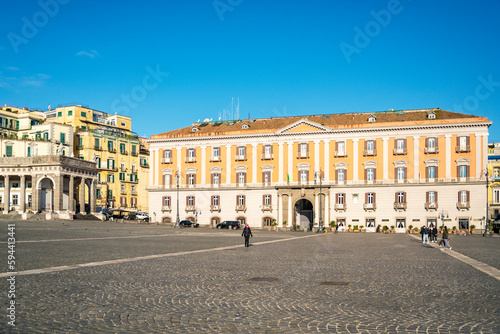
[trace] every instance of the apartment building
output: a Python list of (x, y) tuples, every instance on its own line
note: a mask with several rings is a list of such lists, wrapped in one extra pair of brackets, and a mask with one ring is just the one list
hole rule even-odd
[(126, 116), (114, 115), (79, 105), (60, 106), (53, 110), (45, 112), (48, 123), (58, 123), (71, 125), (75, 131), (74, 149), (76, 157), (84, 160), (95, 161), (98, 169), (97, 200), (97, 208), (120, 208), (125, 210), (136, 211), (138, 207), (138, 199), (141, 195), (138, 185), (140, 181), (139, 177), (140, 163), (139, 157), (140, 151), (140, 142), (138, 137), (131, 129), (131, 118)]
[(489, 204), (489, 216), (490, 221), (496, 221), (500, 220), (500, 143), (490, 143), (488, 153), (488, 171), (489, 177), (488, 182)]
[(322, 225), (334, 221), (343, 229), (350, 225), (357, 225), (372, 233), (378, 225), (395, 227), (396, 232), (405, 232), (408, 227), (435, 224), (467, 229), (473, 224), (480, 230), (486, 211), (485, 172), (488, 160), (488, 129), (491, 124), (488, 118), (436, 109), (420, 109), (363, 113), (352, 113), (193, 123), (192, 126), (150, 136), (150, 159), (149, 202), (151, 216), (164, 223), (174, 223), (178, 218), (196, 220), (203, 225), (213, 226), (222, 220), (238, 220), (254, 227), (278, 226), (293, 229)]

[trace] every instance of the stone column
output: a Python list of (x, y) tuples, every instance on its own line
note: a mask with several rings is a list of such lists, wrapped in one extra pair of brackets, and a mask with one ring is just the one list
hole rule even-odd
[(324, 227), (328, 228), (330, 220), (329, 222), (329, 196), (330, 195), (326, 194), (322, 197), (324, 197), (324, 214), (323, 219)]
[(277, 212), (276, 210), (277, 216), (277, 221), (278, 227), (281, 227), (282, 225), (282, 196), (278, 194), (277, 195)]
[(80, 183), (79, 199), (80, 207), (80, 213), (82, 213), (82, 215), (85, 211), (85, 178), (82, 177)]
[(353, 139), (353, 181), (357, 181), (359, 180), (358, 175), (358, 158), (359, 154), (358, 149), (358, 145), (359, 139)]
[(96, 180), (94, 179), (92, 179), (91, 184), (91, 189), (89, 199), (90, 212), (93, 213), (97, 212), (96, 211)]
[(292, 226), (293, 219), (292, 214), (293, 216), (292, 207), (292, 197), (291, 193), (288, 197), (288, 222), (287, 226)]
[(21, 175), (20, 190), (20, 212), (23, 213), (25, 212), (26, 208), (26, 191), (25, 187), (26, 181), (26, 177), (25, 175)]
[[(320, 197), (318, 194), (314, 194), (314, 208), (313, 212), (315, 213), (314, 216), (313, 220), (314, 226), (320, 225), (319, 224), (319, 218), (321, 214), (321, 212), (319, 209), (319, 203)], [(316, 213), (317, 211), (317, 215)]]
[(413, 148), (414, 152), (414, 163), (413, 161), (414, 169), (414, 177), (413, 175), (414, 180), (418, 180), (419, 183), (420, 181), (420, 174), (419, 170), (420, 165), (419, 160), (419, 136), (413, 136), (414, 144)]
[(69, 197), (68, 212), (73, 213), (75, 213), (74, 198), (74, 190), (75, 192), (74, 185), (74, 176), (71, 175), (70, 177), (69, 186)]
[(388, 137), (384, 137), (383, 139), (382, 137), (383, 143), (383, 180), (386, 181), (389, 179), (389, 152), (388, 143), (389, 139)]
[[(231, 184), (231, 157), (232, 159), (231, 150), (231, 145), (226, 145), (226, 184)], [(222, 184), (222, 179), (221, 182)], [(222, 175), (221, 176), (222, 178)]]
[(9, 175), (5, 175), (4, 178), (4, 195), (3, 202), (4, 208), (3, 206), (4, 212), (4, 213), (8, 213), (9, 212), (10, 202), (10, 179)]
[(54, 192), (54, 199), (53, 210), (57, 212), (61, 212), (63, 208), (63, 193), (64, 175), (60, 175), (55, 177), (55, 185), (53, 190)]
[[(201, 146), (201, 184), (202, 187), (206, 186), (206, 146)], [(197, 180), (197, 182), (200, 182), (198, 179)]]
[[(250, 146), (252, 146), (252, 179), (250, 183), (254, 184), (257, 183), (257, 144), (254, 143)], [(269, 183), (271, 183), (272, 180), (271, 179)]]
[(283, 183), (284, 163), (283, 159), (284, 155), (283, 148), (283, 142), (279, 142), (278, 145), (278, 151), (279, 157), (278, 161), (279, 171), (278, 181), (281, 185)]
[(40, 194), (38, 190), (37, 180), (37, 176), (36, 174), (32, 174), (32, 210), (33, 212), (37, 212), (40, 208), (39, 206), (39, 202)]

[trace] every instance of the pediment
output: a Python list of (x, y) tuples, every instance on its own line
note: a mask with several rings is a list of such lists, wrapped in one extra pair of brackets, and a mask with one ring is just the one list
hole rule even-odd
[(286, 133), (297, 133), (318, 132), (327, 132), (331, 131), (331, 129), (320, 124), (315, 122), (310, 121), (306, 119), (302, 119), (300, 120), (295, 122), (275, 132), (279, 134)]

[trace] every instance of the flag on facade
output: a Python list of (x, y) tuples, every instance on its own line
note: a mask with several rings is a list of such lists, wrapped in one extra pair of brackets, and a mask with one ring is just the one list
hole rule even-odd
[(289, 184), (290, 181), (289, 174), (287, 174), (287, 183)]

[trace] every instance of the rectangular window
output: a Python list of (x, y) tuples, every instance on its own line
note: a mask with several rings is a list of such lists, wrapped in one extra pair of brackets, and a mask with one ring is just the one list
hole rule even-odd
[(338, 197), (338, 203), (336, 204), (341, 204), (341, 205), (345, 204), (345, 194), (343, 193), (339, 193), (337, 199)]
[(308, 181), (307, 177), (308, 175), (308, 171), (303, 170), (301, 171), (300, 172), (300, 182), (303, 183), (307, 182)]
[(119, 173), (119, 180), (121, 181), (125, 181), (125, 173)]
[(65, 133), (60, 133), (60, 142), (64, 144), (65, 142)]
[(400, 180), (404, 180), (405, 178), (405, 168), (403, 167), (398, 167), (397, 169), (398, 177), (397, 175), (399, 181)]
[(307, 143), (301, 143), (300, 146), (300, 156), (303, 157), (307, 157)]
[(19, 199), (18, 195), (17, 194), (13, 194), (12, 197), (12, 205), (18, 205), (19, 203), (18, 199)]
[(213, 156), (215, 157), (219, 157), (220, 153), (220, 148), (218, 147), (214, 147), (213, 150)]
[(62, 112), (60, 111), (58, 112), (57, 113), (57, 117), (62, 117)]
[(12, 157), (12, 147), (11, 145), (7, 145), (6, 148), (6, 157)]
[(95, 138), (95, 149), (99, 150), (100, 148), (100, 143), (99, 138)]
[(372, 181), (374, 180), (374, 169), (372, 168), (368, 168), (367, 171), (367, 180)]
[(500, 204), (500, 190), (498, 189), (494, 189), (492, 195), (492, 200), (493, 204)]
[(124, 143), (120, 143), (120, 153), (125, 154), (126, 152), (125, 148), (125, 144)]
[(436, 170), (435, 166), (432, 166), (428, 167), (428, 170), (429, 178), (432, 179), (436, 178), (436, 175), (435, 170)]
[(398, 139), (397, 142), (397, 147), (398, 151), (400, 151), (404, 150), (404, 139)]
[(219, 206), (220, 204), (220, 197), (216, 195), (217, 196), (212, 196), (212, 205), (215, 206)]
[(110, 152), (114, 152), (114, 142), (112, 141), (108, 141), (108, 151)]
[(345, 170), (343, 169), (339, 169), (338, 172), (338, 181), (345, 181)]
[(468, 201), (467, 191), (461, 191), (460, 194), (460, 199), (461, 203), (467, 203)]
[(370, 228), (374, 228), (375, 226), (375, 219), (373, 218), (366, 218), (365, 222), (367, 229), (368, 227)]
[(271, 195), (264, 195), (264, 205), (268, 205), (267, 206), (271, 205)]
[(372, 140), (368, 140), (366, 143), (366, 147), (367, 151), (371, 151), (371, 153), (374, 149), (374, 141)]
[(72, 110), (69, 110), (67, 114), (68, 116), (72, 116), (73, 112), (72, 114)]
[(245, 205), (245, 196), (243, 195), (238, 195), (238, 205), (243, 206)]
[(405, 201), (405, 199), (404, 192), (398, 192), (397, 195), (397, 202), (400, 203), (404, 203)]
[(86, 119), (87, 115), (86, 112), (81, 112), (81, 117), (85, 117)]
[(44, 132), (43, 134), (43, 138), (46, 142), (47, 141), (49, 140), (49, 136), (48, 132)]
[(131, 167), (131, 171), (132, 173), (136, 173), (136, 165), (134, 162)]
[(132, 145), (131, 147), (132, 153), (132, 155), (136, 155), (136, 145)]
[(194, 185), (195, 183), (195, 174), (188, 174), (188, 185)]
[(367, 204), (374, 204), (374, 193), (368, 193), (367, 196)]
[(163, 206), (166, 207), (170, 207), (171, 205), (171, 198), (170, 196), (167, 196), (163, 197)]
[(31, 157), (31, 147), (28, 146), (27, 149), (27, 157)]
[(192, 148), (191, 147), (188, 151), (188, 157), (190, 158), (194, 158), (195, 156), (195, 150)]
[(338, 155), (343, 156), (345, 153), (345, 142), (342, 141), (337, 143), (337, 147), (338, 151), (337, 150)]
[(435, 148), (435, 138), (431, 137), (432, 138), (428, 138), (428, 148), (432, 150), (436, 149)]
[(220, 184), (220, 174), (218, 173), (214, 173), (213, 175), (212, 173), (212, 178), (213, 182), (212, 183), (216, 185)]
[(461, 165), (463, 166), (459, 166), (459, 176), (460, 178), (464, 178), (467, 177), (467, 166), (465, 165)]
[(434, 203), (436, 202), (435, 197), (436, 199), (436, 192), (432, 191), (431, 191), (427, 194), (429, 194), (429, 203)]
[(245, 184), (245, 173), (241, 172), (239, 173), (238, 174), (238, 183), (241, 184)]
[(171, 150), (165, 150), (164, 153), (164, 158), (167, 159), (171, 159)]
[(187, 201), (187, 205), (190, 206), (194, 206), (195, 198), (194, 196), (188, 196)]

